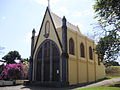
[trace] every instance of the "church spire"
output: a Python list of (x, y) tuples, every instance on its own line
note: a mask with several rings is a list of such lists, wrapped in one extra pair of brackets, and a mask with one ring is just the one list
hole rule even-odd
[(48, 7), (50, 11), (50, 0), (48, 0)]

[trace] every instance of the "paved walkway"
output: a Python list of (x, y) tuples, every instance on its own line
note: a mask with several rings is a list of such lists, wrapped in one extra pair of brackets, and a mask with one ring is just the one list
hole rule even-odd
[(47, 88), (35, 87), (31, 86), (33, 87), (26, 87), (22, 85), (14, 86), (12, 86), (0, 87), (0, 90), (57, 90), (55, 89), (60, 90), (71, 90), (76, 89), (85, 88), (97, 86), (103, 86), (109, 84), (111, 84), (115, 82), (120, 82), (120, 78), (115, 78), (117, 79), (112, 79), (106, 80), (92, 84), (81, 87), (72, 87), (58, 88)]
[[(98, 82), (93, 84), (88, 85), (81, 87), (80, 88), (89, 88), (89, 87), (95, 87), (95, 86), (104, 86), (109, 84), (111, 84), (116, 82), (120, 82), (120, 78), (110, 79), (109, 80), (104, 80), (105, 81)], [(79, 88), (78, 89), (79, 89)]]

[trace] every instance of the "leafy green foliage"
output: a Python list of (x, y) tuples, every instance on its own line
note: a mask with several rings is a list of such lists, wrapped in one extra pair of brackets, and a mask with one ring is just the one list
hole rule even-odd
[(20, 61), (26, 64), (29, 64), (29, 59), (27, 58), (23, 59)]
[(106, 61), (104, 62), (106, 67), (111, 66), (120, 66), (118, 62), (114, 61)]
[(105, 70), (107, 76), (112, 77), (120, 77), (120, 66), (109, 66), (111, 67), (107, 67)]
[(5, 60), (7, 64), (12, 64), (16, 62), (13, 60), (17, 59), (21, 60), (21, 56), (18, 51), (10, 51), (8, 54), (1, 58)]
[(120, 0), (96, 0), (96, 2), (94, 6), (95, 12), (97, 13), (96, 17), (100, 19), (99, 20), (103, 22), (107, 25), (109, 25), (114, 24), (115, 26), (115, 24), (119, 26), (119, 27), (114, 26), (117, 28), (120, 28), (119, 24), (120, 22)]
[(5, 66), (3, 63), (1, 66), (0, 64), (0, 75), (3, 70), (4, 70)]
[(96, 51), (99, 56), (99, 57), (101, 60), (101, 61), (105, 60), (105, 63), (113, 60), (117, 60), (118, 55), (119, 57), (120, 49), (120, 0), (95, 0), (96, 2), (94, 6), (94, 9), (96, 13), (96, 17), (94, 18), (97, 18), (99, 22), (99, 24), (102, 28), (104, 32), (105, 30), (105, 36), (104, 36), (101, 38), (100, 39), (96, 48)]
[(109, 35), (106, 36), (100, 39), (97, 46), (96, 47), (96, 53), (100, 56), (98, 57), (102, 60), (100, 61), (106, 60), (104, 61), (109, 61), (116, 60), (117, 56), (118, 58), (118, 54), (120, 51), (120, 44), (119, 35), (114, 31), (110, 31)]

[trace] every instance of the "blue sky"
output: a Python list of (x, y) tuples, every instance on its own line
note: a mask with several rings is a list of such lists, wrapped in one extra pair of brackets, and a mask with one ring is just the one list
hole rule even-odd
[[(44, 14), (47, 6), (47, 0), (0, 0), (0, 45), (1, 47), (5, 47), (6, 48), (2, 50), (3, 52), (4, 53), (0, 53), (0, 59), (6, 54), (10, 51), (15, 50), (16, 50), (21, 54), (22, 58), (27, 58), (30, 56), (30, 52), (31, 42), (30, 43), (31, 37), (31, 32), (33, 28), (35, 28), (37, 33), (35, 34), (37, 35), (39, 31), (43, 17)], [(93, 3), (94, 5), (94, 0), (50, 0), (50, 7), (51, 11), (55, 13), (61, 17), (66, 16), (67, 20), (68, 21), (73, 24), (76, 25), (78, 25), (82, 33), (86, 35), (92, 35), (93, 26), (89, 24), (93, 24), (95, 21), (93, 18), (95, 14), (94, 15), (94, 11), (92, 8)]]

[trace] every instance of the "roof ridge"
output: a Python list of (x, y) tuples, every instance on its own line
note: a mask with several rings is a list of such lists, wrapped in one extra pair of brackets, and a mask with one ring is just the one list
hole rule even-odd
[[(55, 24), (56, 28), (58, 28), (62, 26), (62, 18), (59, 16), (52, 12), (51, 11), (51, 15)], [(67, 27), (74, 30), (75, 31), (81, 32), (80, 31), (80, 29), (79, 31), (78, 26), (71, 23), (67, 21)], [(61, 23), (60, 24), (60, 22), (61, 22)]]

